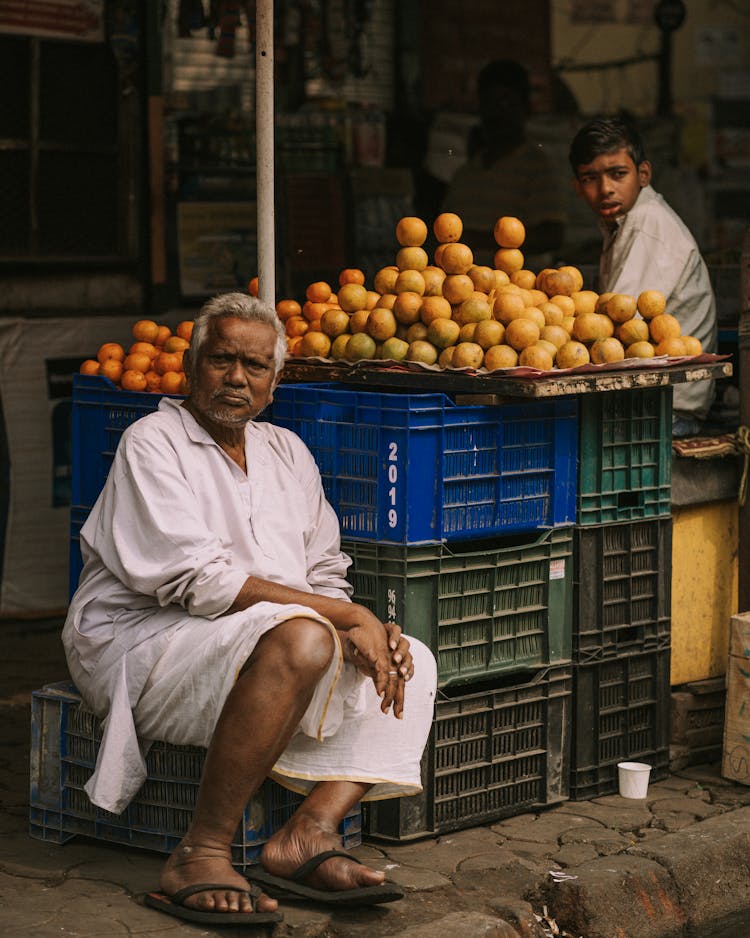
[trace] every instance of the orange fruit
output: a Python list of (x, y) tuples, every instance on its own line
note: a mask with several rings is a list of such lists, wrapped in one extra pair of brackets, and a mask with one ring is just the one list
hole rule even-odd
[(473, 331), (473, 341), (486, 350), (503, 342), (505, 329), (501, 323), (494, 319), (490, 319), (473, 324), (475, 327)]
[(287, 336), (292, 337), (300, 336), (307, 332), (309, 328), (309, 321), (302, 316), (293, 315), (286, 320), (285, 327)]
[(364, 308), (371, 309), (378, 305), (381, 295), (375, 291), (371, 290), (366, 290), (366, 300)]
[(332, 291), (330, 285), (324, 281), (316, 281), (309, 284), (306, 289), (306, 298), (310, 301), (324, 303), (330, 299)]
[(438, 242), (443, 243), (455, 242), (459, 241), (463, 232), (463, 223), (461, 219), (457, 214), (449, 212), (445, 212), (438, 215), (433, 222), (433, 232)]
[(488, 294), (495, 288), (495, 277), (493, 269), (487, 266), (479, 265), (473, 265), (468, 272), (468, 275), (472, 281), (476, 290)]
[(148, 319), (137, 320), (132, 327), (132, 334), (135, 340), (145, 342), (154, 343), (158, 334), (159, 327), (157, 323)]
[(281, 299), (276, 304), (276, 311), (279, 318), (282, 322), (286, 322), (291, 316), (297, 316), (301, 315), (301, 306), (298, 301), (291, 299)]
[(426, 339), (439, 349), (443, 349), (453, 345), (459, 340), (460, 327), (458, 323), (452, 319), (437, 317), (429, 323)]
[(326, 311), (321, 318), (321, 330), (332, 339), (349, 331), (349, 314), (343, 310), (333, 308)]
[(557, 294), (569, 296), (576, 292), (576, 281), (570, 273), (562, 269), (549, 270), (540, 276), (540, 281), (537, 286), (550, 296)]
[(591, 361), (597, 364), (601, 364), (623, 360), (625, 356), (625, 351), (623, 346), (617, 338), (612, 337), (598, 339), (591, 345), (590, 352)]
[(349, 319), (349, 331), (353, 334), (355, 334), (366, 331), (367, 323), (369, 316), (379, 307), (376, 307), (372, 310), (359, 310), (352, 314)]
[(168, 326), (164, 325), (159, 325), (157, 336), (153, 343), (155, 345), (161, 347), (163, 346), (167, 338), (172, 334), (171, 330)]
[(397, 321), (392, 311), (384, 308), (375, 307), (369, 314), (366, 325), (366, 332), (379, 343), (395, 336), (397, 327)]
[(570, 265), (564, 265), (559, 268), (560, 272), (568, 274), (574, 279), (574, 292), (582, 290), (584, 281), (583, 275), (577, 267)]
[(423, 297), (419, 312), (419, 317), (424, 324), (429, 326), (434, 319), (440, 318), (451, 319), (453, 310), (449, 301), (445, 296), (436, 296), (432, 297)]
[(143, 373), (151, 369), (152, 357), (146, 353), (140, 352), (137, 352), (128, 354), (123, 363), (124, 370), (131, 370)]
[(405, 216), (399, 220), (396, 226), (396, 236), (398, 243), (402, 246), (421, 246), (427, 238), (427, 227), (424, 221), (420, 218), (413, 216)]
[(440, 368), (444, 369), (452, 367), (452, 359), (456, 346), (449, 346), (446, 348), (442, 349), (439, 355), (437, 363)]
[(681, 331), (680, 323), (672, 314), (663, 313), (656, 316), (649, 321), (649, 329), (652, 340), (658, 344), (667, 339), (680, 337)]
[(123, 363), (116, 359), (107, 359), (99, 365), (99, 374), (107, 378), (116, 384), (120, 381), (124, 368)]
[(405, 341), (411, 344), (413, 342), (419, 340), (425, 340), (429, 326), (420, 321), (408, 327), (404, 336)]
[(664, 339), (655, 346), (655, 354), (658, 356), (664, 355), (668, 356), (681, 357), (685, 356), (687, 353), (686, 347), (682, 337), (676, 336), (672, 336)]
[(440, 261), (439, 265), (448, 275), (467, 274), (473, 265), (473, 252), (469, 246), (460, 242), (454, 242), (444, 245), (440, 255)]
[[(162, 351), (157, 356), (153, 364), (153, 369), (159, 374), (163, 376), (167, 371), (182, 371), (182, 352), (170, 352)], [(148, 366), (143, 371), (149, 370)]]
[(78, 371), (82, 374), (91, 375), (95, 375), (99, 374), (100, 361), (92, 359), (85, 359), (82, 363)]
[(175, 334), (181, 338), (189, 342), (191, 339), (194, 326), (194, 320), (184, 320), (178, 324), (175, 330)]
[(348, 283), (340, 287), (338, 294), (338, 299), (341, 309), (347, 312), (354, 312), (360, 309), (366, 308), (367, 300), (367, 290), (362, 284), (352, 283)]
[(524, 257), (520, 250), (512, 248), (500, 248), (495, 252), (494, 259), (495, 268), (503, 271), (509, 275), (515, 271), (523, 268), (524, 264)]
[(532, 290), (536, 285), (536, 275), (533, 271), (526, 269), (520, 269), (512, 272), (510, 276), (510, 281), (523, 289)]
[(697, 337), (688, 335), (681, 337), (685, 346), (687, 356), (688, 355), (693, 356), (702, 354), (702, 345), (700, 341)]
[(569, 368), (573, 368), (590, 362), (590, 357), (588, 349), (583, 343), (573, 340), (571, 340), (558, 349), (556, 360), (557, 367), (562, 369)]
[(614, 333), (614, 324), (608, 316), (598, 313), (585, 313), (575, 317), (572, 336), (575, 340), (588, 345), (598, 339), (611, 337)]
[(638, 341), (648, 341), (650, 335), (647, 321), (640, 318), (633, 318), (618, 325), (615, 331), (615, 335), (623, 344), (626, 347)]
[(315, 302), (308, 300), (302, 305), (302, 316), (309, 322), (320, 319), (329, 306), (326, 302)]
[(347, 284), (352, 284), (365, 285), (365, 274), (361, 269), (355, 268), (344, 268), (339, 274), (338, 281), (340, 286), (343, 286)]
[(351, 336), (348, 332), (338, 336), (333, 340), (330, 353), (330, 357), (335, 360), (341, 360), (345, 358), (346, 347)]
[(470, 277), (466, 274), (451, 274), (446, 276), (442, 286), (442, 293), (444, 298), (451, 304), (457, 304), (462, 302), (474, 293), (474, 285)]
[(187, 340), (177, 335), (172, 335), (164, 342), (163, 350), (167, 352), (172, 352), (183, 351), (190, 347), (190, 342)]
[(454, 312), (453, 315), (457, 322), (462, 325), (471, 322), (480, 322), (492, 319), (492, 310), (485, 294), (475, 291), (472, 295), (462, 302)]
[(123, 361), (125, 357), (125, 352), (123, 348), (119, 343), (109, 342), (101, 345), (97, 353), (97, 358), (100, 363), (110, 358), (114, 358), (120, 361)]
[(631, 344), (626, 348), (625, 355), (626, 358), (653, 358), (655, 355), (655, 351), (654, 346), (648, 341), (640, 340)]
[(518, 218), (511, 216), (501, 216), (495, 223), (493, 231), (495, 240), (500, 248), (515, 249), (519, 248), (524, 242), (526, 233), (524, 224)]
[(451, 366), (455, 368), (465, 368), (463, 367), (477, 368), (481, 367), (484, 359), (485, 351), (480, 345), (474, 342), (460, 342), (456, 347), (451, 360)]
[(548, 324), (541, 330), (540, 339), (550, 342), (557, 348), (562, 347), (569, 340), (570, 336), (561, 325), (553, 324)]
[[(303, 335), (298, 335), (291, 337), (287, 337), (287, 345), (289, 354), (293, 356), (297, 355), (297, 350), (302, 339)], [(348, 335), (346, 338), (348, 339)]]
[(151, 358), (155, 357), (159, 350), (152, 343), (144, 341), (137, 341), (132, 344), (128, 350), (128, 354), (141, 353), (149, 355)]
[(485, 368), (490, 371), (498, 369), (515, 367), (518, 362), (518, 353), (512, 348), (505, 344), (498, 344), (486, 350), (483, 363)]
[(373, 283), (375, 291), (381, 294), (394, 293), (396, 280), (399, 274), (399, 269), (395, 265), (392, 265), (381, 268), (375, 275)]
[(608, 316), (616, 323), (623, 323), (634, 317), (636, 312), (636, 299), (628, 294), (614, 294), (607, 302), (605, 309)]
[(367, 308), (374, 308), (378, 306), (385, 308), (392, 309), (394, 308), (397, 294), (393, 293), (386, 293), (388, 294), (378, 295), (377, 301), (371, 306), (364, 307)]
[(412, 269), (422, 271), (428, 264), (429, 258), (427, 253), (422, 247), (416, 246), (408, 246), (400, 248), (397, 253), (396, 260), (396, 264), (400, 270)]
[(550, 295), (549, 301), (553, 303), (561, 309), (564, 316), (575, 316), (575, 304), (571, 296), (559, 294)]
[(640, 293), (637, 299), (637, 308), (643, 318), (647, 320), (651, 320), (656, 316), (664, 313), (666, 306), (666, 299), (663, 293), (657, 290), (647, 290)]
[(147, 390), (153, 392), (157, 392), (161, 390), (161, 377), (155, 370), (148, 370), (145, 374), (147, 385)]
[(552, 369), (553, 365), (553, 357), (548, 350), (538, 344), (534, 344), (525, 348), (520, 352), (518, 365), (534, 368), (543, 371), (548, 371)]
[(506, 325), (516, 316), (521, 315), (525, 307), (524, 301), (520, 295), (508, 292), (499, 292), (495, 299), (493, 310), (494, 318), (500, 322)]
[(550, 301), (548, 301), (543, 303), (538, 307), (543, 314), (547, 325), (560, 325), (564, 318), (563, 310), (556, 304)]
[(575, 292), (569, 297), (573, 302), (575, 315), (579, 315), (583, 313), (591, 313), (595, 312), (597, 302), (600, 296), (595, 291), (584, 290)]
[(259, 294), (259, 279), (257, 275), (250, 279), (247, 286), (247, 292), (251, 295), (257, 297)]
[(160, 384), (160, 389), (162, 393), (171, 394), (177, 394), (181, 393), (181, 389), (183, 376), (181, 373), (174, 371), (168, 371), (161, 375)]
[(331, 349), (331, 338), (323, 332), (315, 331), (308, 331), (302, 338), (297, 349), (296, 354), (305, 357), (328, 357)]
[(506, 327), (504, 339), (505, 343), (509, 345), (517, 351), (520, 351), (525, 348), (536, 343), (540, 337), (540, 327), (532, 320), (525, 317), (519, 317), (510, 321)]
[(419, 320), (420, 316), (420, 312), (423, 302), (423, 297), (412, 291), (404, 291), (396, 296), (392, 308), (394, 315), (398, 322), (408, 325)]
[(406, 269), (399, 272), (395, 281), (393, 292), (397, 294), (406, 291), (412, 291), (423, 295), (425, 291), (425, 282), (420, 271), (413, 269)]
[(350, 336), (346, 346), (345, 355), (346, 359), (353, 362), (359, 360), (374, 359), (376, 351), (376, 342), (370, 335), (363, 331)]
[(147, 383), (145, 374), (139, 371), (130, 370), (126, 370), (122, 372), (121, 381), (121, 386), (124, 390), (133, 391), (143, 391), (147, 390)]
[(437, 295), (441, 295), (442, 290), (442, 286), (446, 276), (445, 272), (442, 268), (432, 265), (427, 265), (421, 272), (425, 285), (425, 296)]
[(406, 358), (409, 361), (419, 362), (427, 364), (435, 364), (438, 356), (438, 351), (432, 343), (422, 339), (417, 339), (410, 342)]

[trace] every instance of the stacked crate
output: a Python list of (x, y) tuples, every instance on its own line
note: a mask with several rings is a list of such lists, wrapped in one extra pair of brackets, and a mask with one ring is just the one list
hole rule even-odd
[(467, 827), (566, 799), (568, 790), (572, 691), (571, 634), (578, 409), (575, 400), (534, 401), (499, 406), (457, 405), (446, 393), (382, 393), (322, 385), (288, 385), (277, 388), (268, 419), (301, 435), (317, 461), (327, 496), (341, 520), (343, 550), (352, 557), (351, 579), (355, 598), (384, 621), (395, 621), (431, 648), (438, 662), (439, 688), (434, 722), (423, 760), (423, 794), (364, 805), (364, 827), (372, 839), (407, 840)]
[(652, 388), (582, 395), (579, 404), (580, 447), (577, 522), (574, 532), (575, 566), (573, 644), (575, 719), (573, 732), (570, 798), (580, 800), (618, 792), (617, 762), (640, 761), (652, 765), (652, 780), (666, 776), (669, 762), (671, 544), (671, 387)]

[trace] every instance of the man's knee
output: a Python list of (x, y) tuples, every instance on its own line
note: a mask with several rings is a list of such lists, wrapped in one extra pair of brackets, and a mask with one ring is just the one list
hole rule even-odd
[(316, 620), (299, 617), (282, 622), (264, 636), (263, 644), (277, 657), (279, 666), (301, 676), (323, 675), (329, 666), (336, 647), (335, 639), (329, 627)]

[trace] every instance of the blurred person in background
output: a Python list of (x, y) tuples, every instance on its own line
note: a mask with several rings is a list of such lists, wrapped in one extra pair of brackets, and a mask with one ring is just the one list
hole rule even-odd
[(557, 171), (541, 145), (530, 142), (526, 135), (526, 125), (531, 112), (531, 84), (527, 71), (520, 63), (510, 60), (494, 60), (479, 71), (477, 88), (480, 121), (469, 136), (467, 162), (456, 171), (449, 184), (441, 210), (457, 213), (464, 223), (463, 241), (473, 249), (475, 263), (492, 266), (497, 245), (493, 236), (494, 224), (500, 216), (515, 216), (523, 222), (527, 232), (523, 247), (526, 268), (534, 269), (549, 263), (553, 253), (562, 243), (565, 223), (564, 194)]

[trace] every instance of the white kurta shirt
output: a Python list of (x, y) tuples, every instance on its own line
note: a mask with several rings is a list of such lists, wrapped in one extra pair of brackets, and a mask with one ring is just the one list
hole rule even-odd
[[(637, 297), (644, 290), (652, 289), (661, 291), (667, 299), (666, 311), (680, 320), (682, 334), (695, 336), (699, 339), (705, 352), (714, 353), (717, 349), (717, 322), (715, 301), (708, 270), (697, 245), (688, 228), (662, 197), (649, 185), (641, 190), (633, 208), (619, 220), (615, 229), (604, 228), (604, 242), (600, 263), (600, 291), (624, 293)], [(705, 418), (714, 397), (714, 381), (702, 381), (674, 385), (673, 408), (680, 414)]]
[[(153, 737), (180, 744), (207, 745), (224, 698), (259, 637), (277, 623), (298, 613), (321, 619), (306, 607), (263, 602), (237, 613), (223, 616), (250, 575), (348, 601), (352, 589), (344, 577), (351, 560), (340, 550), (338, 519), (324, 495), (317, 467), (307, 447), (294, 433), (267, 423), (248, 423), (245, 432), (247, 476), (182, 406), (164, 397), (158, 411), (135, 422), (123, 433), (107, 482), (80, 533), (84, 567), (62, 633), (72, 677), (87, 702), (105, 722), (95, 774), (85, 787), (92, 801), (110, 811), (121, 811), (145, 780), (144, 744), (138, 740), (136, 723), (151, 726)], [(301, 727), (312, 739), (300, 740), (301, 751), (338, 731), (346, 708), (373, 707), (361, 696), (370, 682), (342, 660), (340, 647)], [(424, 669), (428, 691), (411, 770), (396, 766), (389, 778), (419, 791), (419, 759), (431, 721), (435, 679), (434, 664)], [(314, 754), (297, 761), (287, 752), (276, 768), (297, 780), (329, 776), (332, 771), (374, 775), (353, 762), (330, 769), (323, 755), (316, 766)], [(388, 732), (402, 732), (401, 721), (381, 715), (375, 695), (375, 720), (389, 719)], [(338, 749), (352, 746), (338, 738)]]

